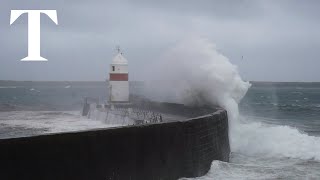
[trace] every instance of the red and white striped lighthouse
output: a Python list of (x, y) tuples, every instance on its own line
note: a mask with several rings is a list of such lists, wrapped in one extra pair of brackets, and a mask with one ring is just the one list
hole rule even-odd
[(109, 92), (109, 101), (112, 102), (129, 102), (129, 95), (128, 68), (128, 62), (123, 56), (118, 47), (118, 53), (114, 58), (111, 64), (110, 63)]

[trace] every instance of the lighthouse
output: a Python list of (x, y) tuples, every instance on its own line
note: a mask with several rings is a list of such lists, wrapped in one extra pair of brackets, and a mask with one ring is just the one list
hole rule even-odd
[(109, 82), (109, 99), (110, 103), (124, 103), (129, 102), (129, 85), (128, 78), (129, 80), (128, 71), (128, 61), (124, 58), (122, 52), (121, 54), (120, 48), (118, 48), (118, 52), (117, 54), (110, 65)]

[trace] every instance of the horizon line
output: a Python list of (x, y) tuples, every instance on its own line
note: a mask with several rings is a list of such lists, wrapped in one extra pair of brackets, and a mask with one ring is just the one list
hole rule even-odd
[[(0, 80), (0, 82), (105, 82), (110, 80)], [(320, 83), (320, 81), (262, 81), (252, 80), (247, 82), (254, 83)], [(147, 80), (145, 80), (133, 80), (130, 82), (143, 82)]]

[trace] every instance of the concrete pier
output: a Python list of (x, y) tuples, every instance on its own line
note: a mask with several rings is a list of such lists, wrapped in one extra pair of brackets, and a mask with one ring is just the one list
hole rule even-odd
[[(228, 161), (230, 150), (228, 132), (228, 123), (227, 112), (221, 109), (214, 112), (184, 120), (159, 123), (129, 126), (68, 133), (63, 133), (21, 138), (9, 139), (0, 140), (0, 179), (9, 180), (19, 180), (23, 179), (42, 180), (134, 180), (175, 180), (182, 177), (195, 177), (205, 175), (209, 170), (213, 160)], [(171, 105), (171, 108), (163, 108), (162, 111), (170, 110), (174, 107), (183, 110), (183, 106)]]

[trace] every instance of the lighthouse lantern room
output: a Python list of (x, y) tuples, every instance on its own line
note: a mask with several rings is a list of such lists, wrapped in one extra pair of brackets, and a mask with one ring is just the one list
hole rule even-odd
[(118, 48), (118, 52), (117, 54), (110, 65), (110, 71), (109, 76), (110, 74), (109, 81), (109, 99), (110, 103), (122, 103), (129, 102), (129, 86), (128, 77), (129, 79), (128, 72), (128, 61), (124, 58), (122, 52), (121, 54), (120, 48)]

